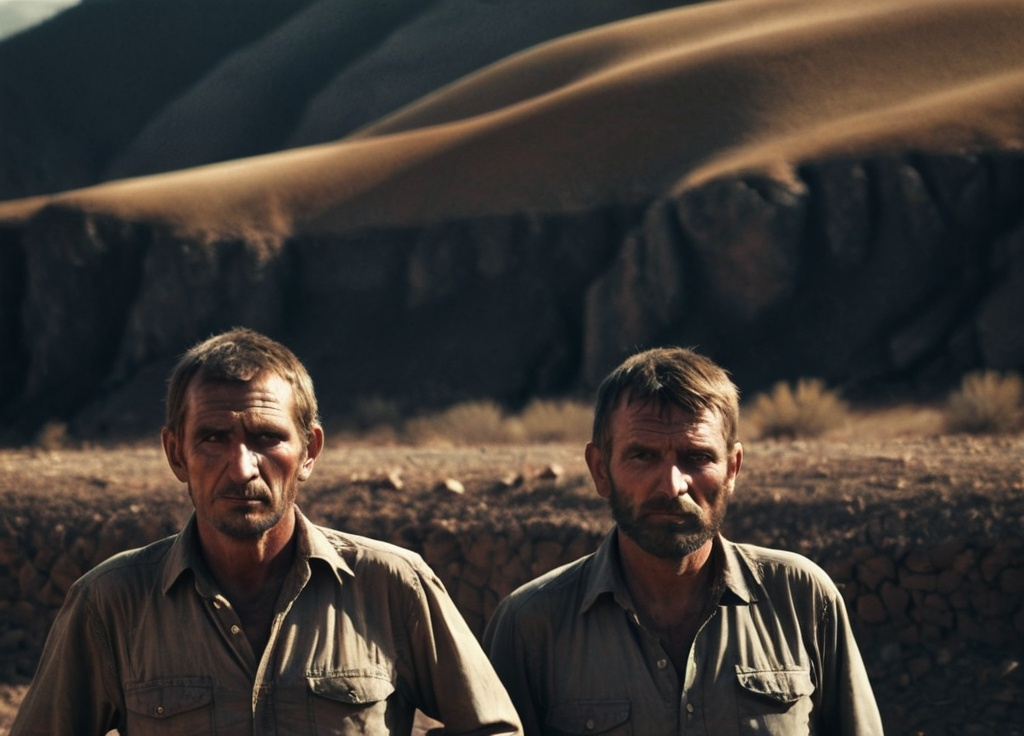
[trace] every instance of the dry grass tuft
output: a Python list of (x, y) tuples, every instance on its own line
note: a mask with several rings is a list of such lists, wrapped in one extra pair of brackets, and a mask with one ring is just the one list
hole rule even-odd
[(438, 413), (424, 416), (414, 417), (405, 422), (402, 432), (403, 438), (408, 442), (419, 445), (428, 444), (475, 444), (504, 443), (515, 439), (502, 409), (497, 403), (487, 400), (480, 400), (460, 403)]
[(747, 417), (761, 437), (783, 438), (815, 437), (843, 425), (849, 417), (849, 408), (836, 391), (827, 388), (825, 382), (819, 379), (800, 379), (795, 386), (785, 382), (776, 383), (769, 393), (757, 395)]
[(526, 405), (518, 417), (510, 419), (521, 426), (521, 435), (525, 440), (535, 442), (587, 442), (591, 437), (593, 421), (593, 409), (591, 404), (570, 400), (547, 400), (535, 399)]
[(947, 429), (952, 432), (963, 432), (979, 434), (997, 434), (1010, 432), (1019, 428), (1024, 420), (1024, 409), (1021, 404), (1024, 399), (1024, 380), (1019, 374), (1011, 373), (1002, 374), (996, 371), (987, 370), (967, 374), (962, 380), (960, 388), (950, 395), (946, 406)]
[(585, 441), (590, 438), (594, 410), (588, 405), (578, 401), (534, 399), (518, 414), (508, 414), (495, 402), (488, 400), (471, 401), (458, 404), (437, 413), (414, 417), (405, 421), (398, 433), (404, 442), (416, 445), (461, 445), (517, 443), (547, 443)]

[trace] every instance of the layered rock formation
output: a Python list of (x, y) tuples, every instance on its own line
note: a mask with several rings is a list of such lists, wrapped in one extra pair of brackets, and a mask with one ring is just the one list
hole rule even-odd
[[(163, 377), (174, 355), (211, 332), (241, 323), (283, 338), (311, 365), (329, 420), (340, 418), (357, 399), (380, 395), (412, 410), (482, 396), (515, 405), (536, 394), (587, 392), (632, 348), (668, 343), (696, 344), (729, 367), (748, 394), (778, 380), (813, 375), (862, 396), (908, 388), (943, 392), (968, 370), (1024, 368), (1024, 166), (1020, 131), (1024, 129), (1024, 6), (1009, 0), (866, 0), (854, 6), (839, 2), (726, 0), (633, 17), (532, 47), (406, 105), (332, 143), (0, 204), (0, 414), (10, 434), (26, 436), (48, 421), (67, 421), (84, 436), (120, 436), (158, 425)], [(237, 67), (248, 90), (261, 67), (241, 63), (262, 47), (306, 71), (319, 35), (299, 44), (325, 6), (314, 2), (244, 31), (268, 42), (237, 53), (148, 124), (188, 163), (215, 160), (222, 154), (191, 147), (197, 129), (206, 143), (235, 138), (191, 123), (174, 139), (175, 120), (196, 119)], [(400, 48), (412, 55), (449, 5), (409, 3), (357, 11), (347, 22), (377, 30), (411, 21), (365, 54), (351, 53), (377, 70)], [(568, 30), (563, 9), (542, 11), (546, 32), (492, 31), (504, 52), (514, 40), (551, 38)], [(124, 174), (167, 166), (123, 163), (147, 159), (142, 133), (107, 162)], [(574, 28), (650, 8), (601, 3)], [(264, 104), (248, 93), (235, 100)]]

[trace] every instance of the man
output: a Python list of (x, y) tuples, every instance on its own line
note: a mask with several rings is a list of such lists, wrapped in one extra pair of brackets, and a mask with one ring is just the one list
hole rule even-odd
[(443, 722), (449, 734), (519, 733), (519, 720), (488, 660), (436, 577), (418, 556), (387, 544), (314, 526), (295, 506), (298, 485), (309, 478), (324, 443), (312, 382), (305, 368), (287, 348), (250, 330), (237, 329), (203, 341), (185, 354), (170, 377), (163, 445), (171, 470), (187, 487), (195, 511), (179, 535), (113, 557), (75, 582), (52, 629), (35, 678), (12, 729), (12, 734), (104, 734), (115, 728), (124, 734), (409, 734), (417, 709)]
[(522, 718), (525, 734), (714, 734), (820, 734), (858, 736), (883, 733), (880, 718), (841, 597), (825, 573), (803, 556), (726, 541), (719, 533), (744, 457), (737, 435), (739, 394), (724, 369), (686, 348), (652, 349), (631, 357), (605, 380), (598, 392), (592, 441), (586, 446), (585, 459), (599, 494), (608, 499), (616, 525), (595, 553), (526, 584), (500, 603), (484, 634), (485, 645)]

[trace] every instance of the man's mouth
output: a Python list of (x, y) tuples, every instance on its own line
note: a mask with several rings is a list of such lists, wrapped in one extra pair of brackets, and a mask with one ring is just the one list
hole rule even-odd
[(647, 516), (668, 516), (685, 520), (702, 517), (703, 511), (699, 505), (688, 495), (684, 495), (673, 501), (667, 500), (645, 504), (642, 510)]
[(269, 504), (270, 500), (266, 494), (257, 492), (238, 491), (219, 493), (218, 498), (229, 501), (241, 503), (260, 504)]

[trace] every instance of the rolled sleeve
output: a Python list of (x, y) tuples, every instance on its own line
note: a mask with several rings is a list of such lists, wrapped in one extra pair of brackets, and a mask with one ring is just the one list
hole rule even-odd
[(119, 726), (123, 709), (114, 658), (103, 622), (84, 587), (78, 584), (72, 587), (51, 629), (31, 687), (19, 709), (11, 730), (11, 736), (66, 734), (73, 736), (100, 736)]
[(506, 690), (475, 636), (467, 625), (440, 581), (424, 564), (419, 571), (418, 594), (408, 627), (416, 670), (415, 679), (422, 711), (445, 724), (445, 734), (520, 734), (522, 729), (519, 717)]

